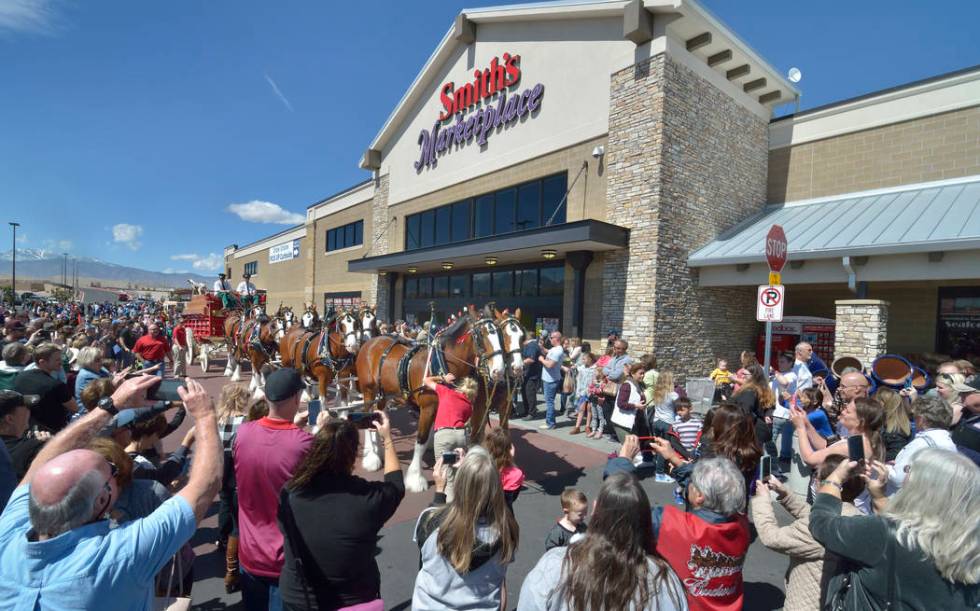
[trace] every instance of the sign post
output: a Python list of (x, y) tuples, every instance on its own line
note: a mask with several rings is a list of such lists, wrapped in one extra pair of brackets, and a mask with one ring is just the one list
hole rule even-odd
[(764, 361), (767, 373), (771, 364), (772, 322), (781, 322), (785, 293), (784, 288), (781, 284), (781, 271), (785, 265), (788, 253), (788, 244), (784, 230), (780, 225), (774, 224), (770, 229), (765, 238), (765, 254), (770, 271), (768, 285), (759, 287), (757, 302), (757, 320), (765, 321), (766, 328)]

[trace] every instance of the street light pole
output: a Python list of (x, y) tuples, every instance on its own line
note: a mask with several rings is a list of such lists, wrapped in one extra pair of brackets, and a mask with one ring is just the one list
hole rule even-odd
[(9, 224), (12, 228), (13, 234), (12, 263), (12, 301), (11, 305), (14, 310), (16, 310), (16, 230), (20, 223), (14, 222), (9, 222)]

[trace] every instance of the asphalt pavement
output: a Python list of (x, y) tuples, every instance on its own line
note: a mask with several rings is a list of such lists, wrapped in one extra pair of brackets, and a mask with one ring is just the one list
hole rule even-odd
[[(609, 454), (617, 449), (617, 444), (605, 439), (594, 440), (570, 434), (573, 422), (560, 416), (557, 429), (541, 431), (537, 428), (544, 420), (514, 421), (511, 427), (516, 450), (515, 463), (526, 473), (526, 484), (514, 506), (520, 529), (520, 542), (516, 558), (507, 572), (508, 608), (515, 608), (523, 580), (543, 553), (545, 536), (561, 514), (559, 496), (566, 487), (576, 487), (592, 501), (600, 488), (602, 471)], [(410, 609), (419, 555), (412, 536), (418, 514), (432, 501), (432, 486), (425, 493), (408, 493), (396, 513), (380, 532), (376, 546), (376, 556), (381, 575), (381, 587), (386, 609)], [(200, 526), (192, 542), (196, 553), (193, 609), (242, 609), (240, 593), (226, 594), (223, 587), (224, 555), (217, 547), (217, 501), (207, 518)], [(787, 558), (768, 550), (755, 540), (753, 531), (753, 541), (744, 565), (745, 609), (756, 611), (783, 608), (783, 578), (788, 562)], [(390, 413), (398, 455), (404, 470), (410, 461), (414, 444), (415, 416), (408, 409)], [(228, 379), (221, 376), (223, 361), (212, 362), (209, 374), (202, 374), (197, 364), (191, 365), (191, 375), (200, 381), (216, 401)], [(673, 484), (655, 483), (652, 476), (641, 479), (652, 504), (673, 504)], [(164, 441), (165, 450), (173, 450), (192, 423), (188, 419), (181, 428)], [(382, 472), (366, 473), (358, 465), (357, 474), (368, 479), (379, 480)], [(431, 449), (422, 462), (431, 485)], [(784, 523), (789, 521), (788, 515), (777, 506), (777, 514)], [(330, 526), (330, 516), (323, 516), (325, 528)]]

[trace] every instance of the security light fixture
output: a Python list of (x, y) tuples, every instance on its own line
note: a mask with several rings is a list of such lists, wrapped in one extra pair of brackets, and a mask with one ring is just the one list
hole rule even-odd
[(601, 158), (604, 154), (604, 146), (600, 145), (596, 145), (592, 151), (592, 157), (596, 159)]
[(491, 266), (496, 265), (498, 261), (496, 257), (487, 257), (485, 260), (486, 265)]
[(417, 272), (417, 268), (413, 266), (407, 268), (408, 273), (409, 273), (413, 274)]
[(553, 249), (546, 249), (541, 251), (542, 256), (546, 259), (550, 260), (556, 258), (557, 254), (557, 251)]
[(451, 262), (442, 262), (441, 266), (443, 270), (452, 270), (454, 266), (455, 265)]

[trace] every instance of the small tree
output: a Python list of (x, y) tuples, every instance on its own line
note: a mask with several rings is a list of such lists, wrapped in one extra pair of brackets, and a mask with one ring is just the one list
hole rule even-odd
[(66, 303), (72, 300), (72, 292), (68, 289), (62, 288), (58, 287), (60, 288), (55, 288), (52, 292), (52, 297), (60, 303)]
[(0, 298), (0, 302), (5, 303), (13, 303), (14, 299), (14, 292), (12, 286), (3, 286), (0, 290), (2, 293), (2, 298)]

